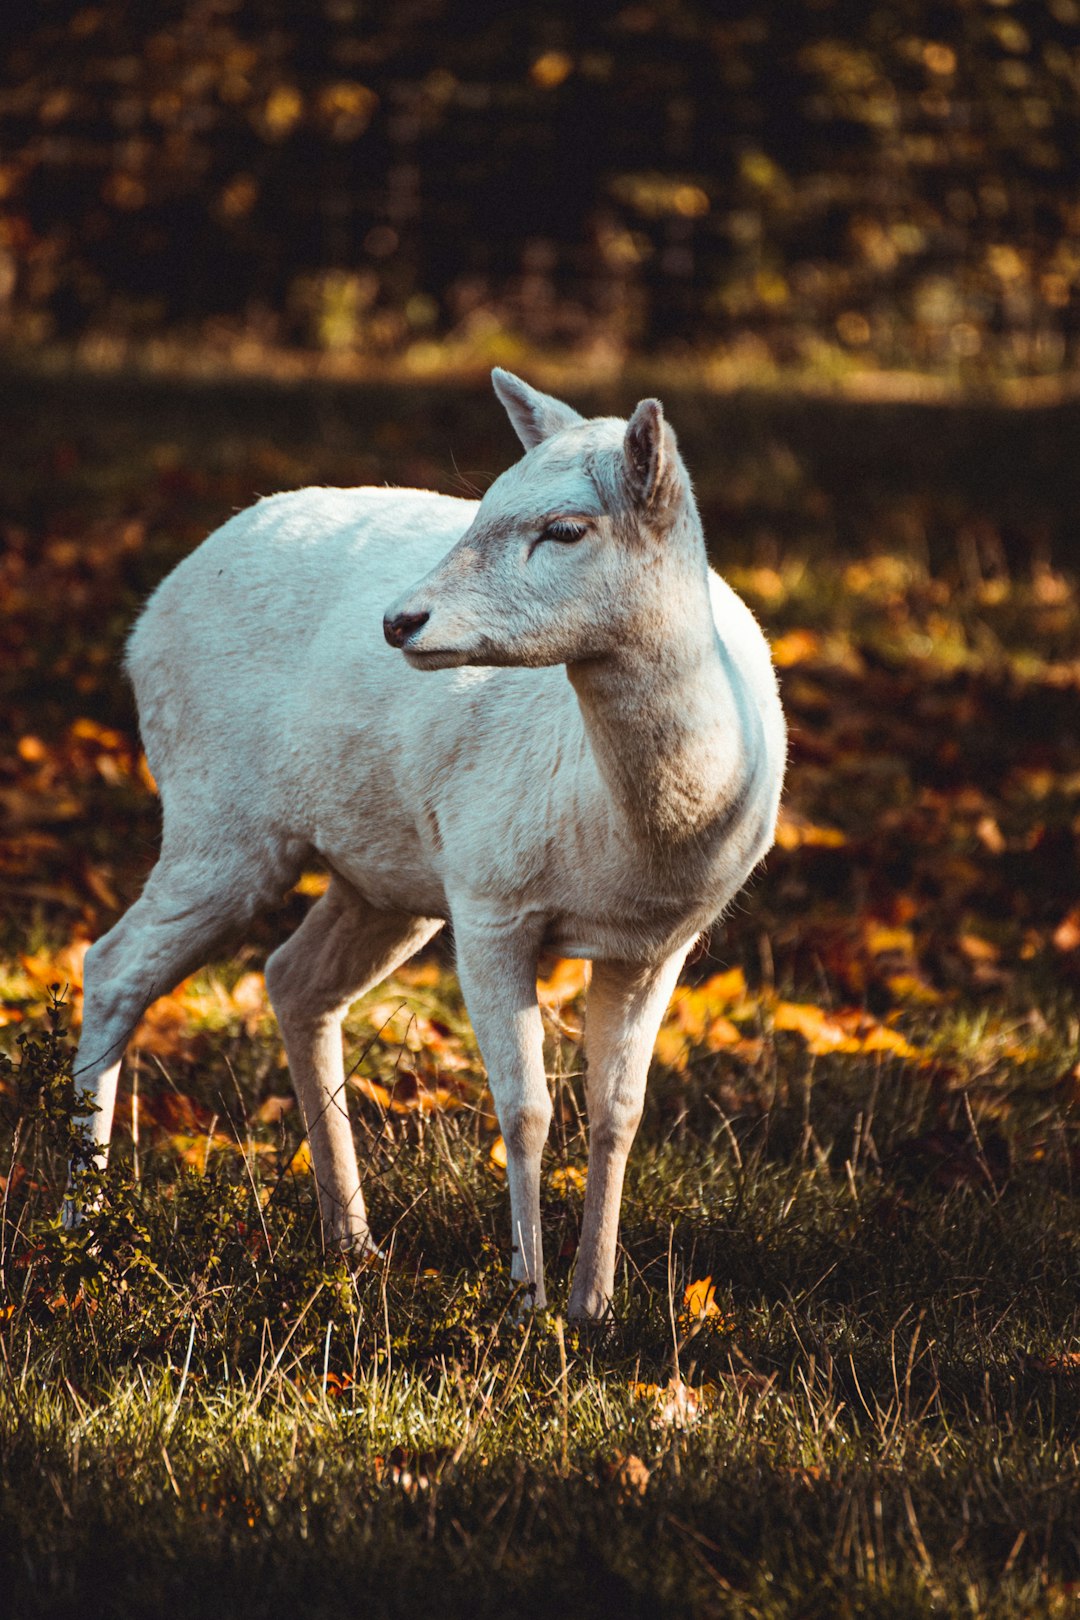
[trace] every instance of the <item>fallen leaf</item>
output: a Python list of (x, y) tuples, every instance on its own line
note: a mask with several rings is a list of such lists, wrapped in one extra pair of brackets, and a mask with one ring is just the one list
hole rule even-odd
[(1060, 952), (1065, 953), (1073, 951), (1080, 947), (1080, 907), (1071, 909), (1058, 925), (1051, 936), (1054, 947)]
[(258, 1106), (253, 1115), (256, 1122), (266, 1125), (272, 1125), (276, 1124), (295, 1107), (295, 1098), (288, 1096), (273, 1095), (268, 1097)]
[(645, 1495), (651, 1476), (651, 1471), (642, 1459), (633, 1453), (627, 1454), (616, 1452), (610, 1456), (598, 1458), (599, 1472), (606, 1483), (614, 1486), (620, 1499), (625, 1501)]
[(654, 1427), (682, 1429), (688, 1428), (698, 1421), (705, 1404), (706, 1393), (703, 1389), (690, 1387), (679, 1376), (673, 1376), (666, 1385), (647, 1383), (632, 1383), (631, 1388), (636, 1398), (654, 1402), (656, 1410), (649, 1418)]
[(773, 1023), (776, 1030), (797, 1033), (805, 1040), (808, 1051), (815, 1055), (885, 1052), (908, 1058), (919, 1058), (923, 1054), (897, 1031), (867, 1016), (859, 1009), (847, 1009), (831, 1014), (816, 1004), (778, 1001), (773, 1006)]
[(864, 926), (863, 935), (865, 947), (870, 955), (898, 954), (908, 958), (913, 958), (915, 954), (915, 940), (913, 931), (906, 927), (889, 926), (870, 920)]
[(538, 979), (537, 992), (541, 1006), (556, 1009), (584, 993), (590, 981), (591, 973), (591, 962), (579, 959), (558, 959), (548, 974)]
[(796, 629), (780, 636), (771, 642), (773, 663), (781, 669), (812, 660), (820, 651), (822, 644), (821, 637), (815, 632), (804, 629)]
[(259, 1021), (270, 1014), (270, 1007), (263, 973), (257, 972), (247, 972), (238, 979), (231, 993), (232, 1005), (243, 1017), (249, 1034), (254, 1034)]
[(1053, 1353), (1045, 1357), (1038, 1357), (1029, 1355), (1026, 1359), (1028, 1367), (1033, 1371), (1047, 1376), (1058, 1377), (1073, 1377), (1080, 1376), (1080, 1351), (1066, 1351), (1068, 1352)]
[(683, 1308), (685, 1316), (691, 1320), (701, 1320), (707, 1317), (721, 1315), (715, 1300), (715, 1289), (710, 1275), (687, 1285), (684, 1294)]
[(289, 1163), (285, 1173), (289, 1175), (307, 1175), (313, 1173), (313, 1163), (308, 1139), (304, 1138), (298, 1146)]
[(993, 944), (982, 937), (968, 932), (960, 934), (957, 939), (957, 943), (961, 951), (970, 961), (988, 963), (997, 961), (1000, 955), (998, 948)]
[(205, 1175), (212, 1154), (216, 1152), (230, 1152), (235, 1145), (230, 1138), (221, 1133), (216, 1132), (212, 1135), (204, 1133), (193, 1134), (185, 1133), (171, 1133), (168, 1138), (179, 1158), (190, 1167)]
[(354, 1089), (384, 1110), (389, 1110), (391, 1106), (391, 1099), (390, 1092), (382, 1085), (363, 1076), (357, 1076), (352, 1079), (351, 1083)]
[(804, 847), (837, 848), (845, 846), (848, 842), (846, 835), (839, 829), (815, 824), (799, 814), (782, 811), (776, 827), (775, 842), (783, 849), (792, 850)]
[(309, 898), (317, 898), (325, 894), (329, 886), (329, 876), (325, 873), (312, 871), (303, 873), (291, 892)]

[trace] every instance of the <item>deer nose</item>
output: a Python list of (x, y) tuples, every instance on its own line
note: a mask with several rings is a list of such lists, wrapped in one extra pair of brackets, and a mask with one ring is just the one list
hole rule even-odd
[(426, 623), (431, 615), (427, 611), (400, 613), (392, 617), (388, 615), (384, 617), (383, 624), (384, 637), (390, 646), (396, 648), (403, 648), (412, 634)]

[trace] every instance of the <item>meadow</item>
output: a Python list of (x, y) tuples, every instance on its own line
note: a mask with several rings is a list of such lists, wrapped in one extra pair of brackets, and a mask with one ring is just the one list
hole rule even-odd
[(321, 1248), (309, 1162), (260, 966), (326, 882), (316, 869), (235, 950), (155, 1004), (134, 1037), (100, 1208), (73, 1234), (58, 1222), (76, 1103), (71, 1083), (84, 949), (135, 896), (153, 860), (159, 820), (118, 656), (140, 602), (173, 562), (255, 494), (306, 483), (412, 482), (460, 493), (483, 486), (516, 452), (486, 385), (283, 387), (12, 374), (5, 378), (0, 801), (0, 1584), (9, 1615), (302, 1615), (865, 1616), (1080, 1614), (1080, 1016), (1080, 621), (1075, 586), (1075, 407), (664, 394), (697, 484), (715, 562), (752, 605), (771, 637), (792, 732), (790, 777), (776, 850), (688, 967), (661, 1034), (625, 1200), (613, 1320), (588, 1334), (563, 1320), (587, 1165), (580, 1045), (583, 965), (546, 961), (541, 982), (555, 1114), (544, 1179), (545, 1244), (555, 1278), (550, 1311), (523, 1315), (509, 1283), (505, 1155), (444, 939), (355, 1006), (347, 1023), (351, 1105), (373, 1224), (385, 1257), (355, 1270)]

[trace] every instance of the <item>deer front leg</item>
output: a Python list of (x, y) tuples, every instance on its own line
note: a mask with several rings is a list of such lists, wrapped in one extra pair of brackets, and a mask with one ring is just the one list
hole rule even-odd
[(609, 962), (594, 963), (586, 1010), (585, 1043), (587, 1065), (586, 1088), (589, 1123), (589, 1161), (582, 1228), (569, 1307), (571, 1319), (598, 1320), (608, 1312), (613, 1291), (619, 1216), (627, 1158), (642, 1114), (647, 1076), (655, 1038), (689, 947), (685, 947), (657, 966)]
[(540, 1166), (552, 1112), (543, 1059), (542, 1023), (536, 995), (536, 966), (540, 939), (534, 928), (496, 923), (465, 922), (453, 917), (459, 979), (484, 1064), (506, 1150), (511, 1213), (512, 1280), (524, 1286), (537, 1308), (546, 1305), (540, 1220)]

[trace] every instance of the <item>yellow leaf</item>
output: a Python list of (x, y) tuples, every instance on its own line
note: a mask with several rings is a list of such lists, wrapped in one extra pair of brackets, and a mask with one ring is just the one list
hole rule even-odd
[(271, 92), (263, 108), (263, 120), (268, 133), (274, 138), (283, 138), (289, 134), (303, 114), (303, 97), (293, 85), (279, 84)]
[(556, 88), (569, 76), (573, 69), (573, 59), (564, 52), (557, 50), (550, 50), (545, 52), (531, 64), (529, 75), (533, 83), (542, 89), (549, 90)]
[(861, 1039), (861, 1049), (868, 1052), (884, 1051), (905, 1057), (918, 1057), (922, 1055), (918, 1049), (913, 1046), (897, 1031), (886, 1026), (878, 1024), (872, 1027)]
[(309, 1142), (306, 1138), (301, 1142), (289, 1163), (286, 1173), (292, 1175), (305, 1175), (313, 1173), (313, 1165)]
[(572, 1189), (579, 1192), (584, 1191), (586, 1179), (585, 1174), (576, 1166), (557, 1167), (551, 1174), (551, 1185), (554, 1191), (564, 1195)]
[(864, 927), (864, 940), (867, 951), (872, 955), (895, 953), (910, 957), (915, 955), (915, 942), (913, 930), (905, 927), (891, 927), (871, 921)]
[(738, 1002), (746, 996), (747, 990), (745, 975), (741, 967), (735, 967), (727, 971), (712, 976), (701, 986), (701, 990), (714, 1004), (727, 1005)]
[(325, 893), (329, 885), (329, 878), (327, 874), (313, 871), (303, 873), (294, 887), (293, 892), (311, 898), (317, 898)]
[(944, 998), (943, 994), (932, 986), (916, 973), (902, 973), (886, 977), (886, 982), (893, 995), (900, 999), (929, 1005), (941, 1002)]
[(664, 1024), (658, 1032), (654, 1048), (658, 1061), (666, 1067), (680, 1072), (684, 1066), (688, 1051), (687, 1040), (682, 1030), (672, 1024)]
[(507, 1166), (507, 1155), (506, 1146), (503, 1138), (500, 1134), (493, 1143), (489, 1152), (490, 1163), (498, 1170), (505, 1171)]
[(171, 1133), (168, 1139), (183, 1163), (205, 1175), (212, 1152), (229, 1151), (234, 1144), (229, 1138), (219, 1133)]

